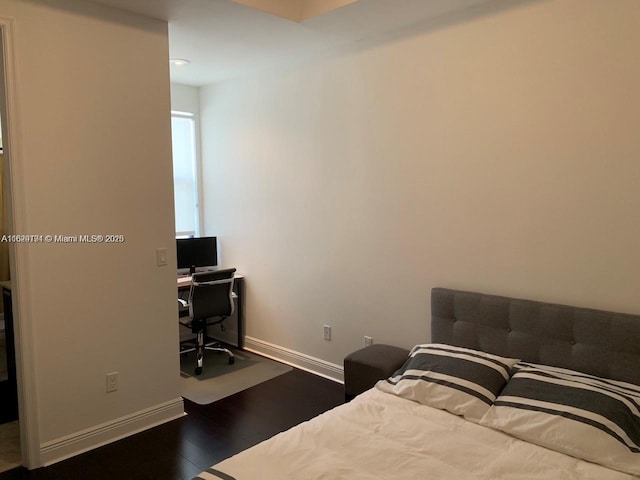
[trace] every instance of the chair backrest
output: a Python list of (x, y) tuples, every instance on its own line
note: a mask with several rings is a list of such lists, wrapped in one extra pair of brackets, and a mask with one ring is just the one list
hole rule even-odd
[(192, 277), (192, 283), (189, 296), (190, 312), (190, 317), (195, 321), (201, 320), (213, 317), (227, 317), (233, 314), (234, 310), (234, 303), (232, 293), (234, 278), (235, 268), (231, 268), (208, 272), (194, 273)]

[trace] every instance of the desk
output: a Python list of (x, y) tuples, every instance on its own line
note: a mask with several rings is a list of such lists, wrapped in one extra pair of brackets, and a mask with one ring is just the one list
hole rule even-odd
[[(245, 317), (245, 303), (244, 305), (245, 293), (244, 276), (235, 273), (233, 291), (237, 296), (235, 306), (234, 313), (224, 321), (225, 331), (216, 330), (207, 332), (207, 336), (213, 339), (242, 349), (244, 345)], [(177, 280), (178, 298), (188, 300), (188, 296), (191, 283), (191, 276), (179, 276)], [(179, 317), (188, 316), (188, 310), (180, 306), (179, 311)]]

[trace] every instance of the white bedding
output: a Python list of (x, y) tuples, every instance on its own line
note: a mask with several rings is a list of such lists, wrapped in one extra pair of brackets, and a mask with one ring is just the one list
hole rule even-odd
[(220, 463), (196, 477), (208, 480), (372, 480), (467, 479), (476, 480), (515, 479), (568, 480), (572, 479), (617, 480), (637, 478), (516, 439), (498, 431), (472, 423), (450, 413), (394, 396), (373, 388), (348, 403), (295, 427)]

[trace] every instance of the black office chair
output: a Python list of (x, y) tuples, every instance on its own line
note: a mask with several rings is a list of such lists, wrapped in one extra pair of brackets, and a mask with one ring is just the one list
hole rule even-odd
[[(180, 354), (196, 351), (196, 362), (195, 375), (201, 375), (203, 367), (204, 350), (210, 350), (227, 353), (228, 357), (228, 363), (233, 364), (235, 360), (232, 352), (219, 343), (214, 341), (207, 342), (207, 327), (218, 324), (224, 330), (222, 322), (235, 311), (233, 287), (235, 268), (210, 272), (194, 273), (192, 279), (188, 300), (178, 299), (181, 305), (189, 308), (189, 316), (178, 319), (180, 324), (190, 329), (196, 335), (195, 339), (185, 341), (180, 343)], [(194, 347), (188, 347), (191, 343)]]

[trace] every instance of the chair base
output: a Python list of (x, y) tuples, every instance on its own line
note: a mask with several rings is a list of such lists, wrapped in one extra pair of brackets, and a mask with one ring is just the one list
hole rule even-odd
[[(231, 365), (235, 363), (235, 357), (231, 350), (225, 347), (217, 341), (211, 341), (207, 343), (204, 343), (204, 335), (197, 335), (195, 339), (182, 342), (180, 346), (180, 354), (185, 354), (194, 351), (197, 353), (196, 362), (196, 366), (194, 371), (195, 375), (201, 375), (203, 367), (204, 350), (215, 351), (228, 354), (228, 364)], [(192, 347), (184, 348), (183, 345), (191, 343), (195, 345)]]

